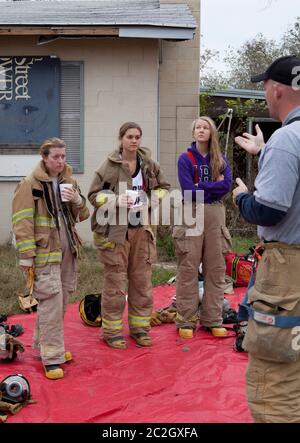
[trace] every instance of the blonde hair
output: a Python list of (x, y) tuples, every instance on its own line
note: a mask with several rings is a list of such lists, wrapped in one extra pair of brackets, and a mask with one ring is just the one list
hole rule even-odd
[(48, 157), (47, 156), (49, 155), (51, 147), (52, 148), (66, 148), (66, 143), (61, 139), (54, 137), (52, 138), (50, 138), (44, 141), (40, 147), (40, 152), (39, 150), (40, 155)]
[(214, 122), (210, 117), (206, 116), (201, 116), (193, 121), (192, 126), (192, 134), (194, 137), (194, 133), (197, 122), (200, 120), (207, 122), (210, 128), (211, 133), (209, 142), (208, 147), (210, 154), (210, 165), (212, 172), (212, 181), (216, 181), (225, 167), (225, 162), (222, 156), (219, 141), (219, 137), (218, 132), (216, 126)]

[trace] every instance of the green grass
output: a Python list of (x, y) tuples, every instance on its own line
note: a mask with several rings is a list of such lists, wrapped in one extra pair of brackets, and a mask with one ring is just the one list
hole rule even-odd
[(173, 239), (170, 233), (166, 232), (165, 235), (161, 234), (158, 236), (157, 241), (157, 246), (158, 256), (159, 260), (164, 261), (171, 261), (175, 259), (175, 255), (174, 244)]
[(98, 259), (97, 254), (97, 249), (90, 247), (86, 247), (82, 249), (81, 258), (79, 262), (79, 273), (78, 277), (77, 290), (70, 299), (70, 303), (73, 303), (83, 298), (87, 294), (97, 293), (101, 292), (102, 287), (103, 275), (103, 268)]
[[(16, 255), (14, 249), (10, 246), (4, 245), (0, 247), (0, 278), (1, 284), (0, 307), (0, 314), (4, 314), (9, 315), (18, 313), (22, 313), (18, 304), (18, 293), (24, 292), (25, 280), (17, 264)], [(102, 288), (103, 276), (103, 269), (97, 257), (97, 249), (84, 247), (82, 251), (82, 256), (80, 262), (77, 290), (71, 298), (70, 304), (80, 300), (87, 294), (100, 292)], [(153, 266), (152, 279), (153, 286), (164, 284), (172, 277), (176, 274), (176, 263), (174, 255), (174, 249), (171, 236), (167, 232), (158, 239), (158, 265)], [(247, 253), (250, 247), (257, 243), (258, 239), (255, 237), (248, 238), (236, 237), (233, 240), (233, 250), (240, 253), (244, 252)], [(162, 262), (168, 262), (163, 265)]]
[(155, 286), (161, 285), (167, 283), (170, 278), (176, 275), (176, 266), (175, 263), (173, 269), (167, 269), (163, 267), (158, 267), (153, 269), (152, 276), (152, 285)]
[(233, 237), (232, 242), (233, 247), (232, 250), (238, 253), (243, 253), (243, 252), (247, 253), (249, 252), (249, 248), (255, 245), (259, 242), (259, 239), (255, 236), (247, 238), (241, 237)]
[(17, 297), (19, 292), (24, 292), (24, 280), (21, 272), (17, 264), (15, 252), (13, 248), (5, 245), (0, 247), (0, 280), (1, 284), (0, 305), (0, 314), (22, 313), (18, 305), (18, 301)]
[[(15, 251), (11, 246), (2, 245), (0, 248), (0, 278), (1, 284), (0, 307), (0, 314), (4, 314), (8, 315), (17, 314), (22, 312), (18, 304), (18, 293), (24, 292), (25, 282), (23, 275), (18, 266)], [(79, 265), (79, 272), (77, 290), (70, 299), (70, 304), (82, 299), (87, 294), (100, 292), (102, 288), (103, 276), (103, 269), (97, 257), (97, 249), (84, 247), (82, 251), (82, 255)], [(166, 283), (175, 274), (175, 270), (165, 269), (161, 266), (153, 266), (152, 279), (152, 284), (155, 286)]]

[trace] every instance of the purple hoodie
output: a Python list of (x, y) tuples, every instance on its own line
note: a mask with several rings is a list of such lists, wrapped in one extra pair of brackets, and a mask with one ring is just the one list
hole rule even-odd
[(195, 168), (186, 153), (181, 154), (178, 160), (178, 174), (179, 182), (181, 187), (182, 193), (186, 190), (192, 190), (192, 199), (196, 201), (196, 190), (204, 190), (204, 203), (210, 203), (221, 200), (231, 189), (232, 185), (232, 173), (228, 161), (224, 155), (223, 158), (226, 164), (224, 170), (220, 171), (220, 174), (224, 175), (224, 180), (220, 181), (212, 181), (211, 179), (210, 156), (210, 152), (204, 157), (200, 154), (196, 147), (196, 142), (193, 142), (187, 150), (192, 152), (196, 160), (198, 169), (199, 181), (197, 187), (194, 183)]

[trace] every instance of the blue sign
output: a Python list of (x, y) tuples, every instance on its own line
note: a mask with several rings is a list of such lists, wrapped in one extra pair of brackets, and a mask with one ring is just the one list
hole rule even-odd
[(14, 144), (15, 145), (40, 145), (46, 138), (59, 136), (60, 130), (60, 59), (51, 57), (23, 56), (0, 56), (0, 145)]

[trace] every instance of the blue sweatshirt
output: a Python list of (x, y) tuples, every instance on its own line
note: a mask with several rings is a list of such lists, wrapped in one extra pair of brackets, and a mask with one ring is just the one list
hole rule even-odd
[(191, 146), (187, 150), (192, 151), (197, 163), (199, 182), (197, 185), (194, 184), (195, 168), (186, 153), (181, 154), (178, 160), (178, 177), (182, 192), (188, 190), (192, 191), (192, 199), (196, 201), (196, 190), (204, 190), (204, 203), (210, 203), (221, 200), (231, 189), (232, 185), (232, 173), (228, 161), (224, 155), (225, 167), (220, 173), (220, 174), (224, 175), (224, 180), (220, 181), (212, 181), (212, 173), (210, 165), (210, 152), (205, 157), (200, 154), (196, 147), (196, 142), (192, 142)]

